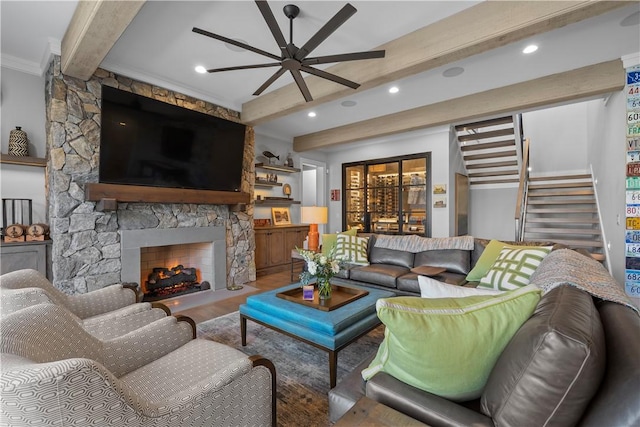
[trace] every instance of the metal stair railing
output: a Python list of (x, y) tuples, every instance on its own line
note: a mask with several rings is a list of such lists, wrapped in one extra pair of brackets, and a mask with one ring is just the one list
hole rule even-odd
[(523, 140), (522, 153), (522, 161), (518, 193), (514, 219), (515, 219), (515, 241), (522, 241), (524, 233), (524, 220), (526, 212), (526, 202), (528, 194), (529, 168), (529, 146), (530, 142), (528, 138)]

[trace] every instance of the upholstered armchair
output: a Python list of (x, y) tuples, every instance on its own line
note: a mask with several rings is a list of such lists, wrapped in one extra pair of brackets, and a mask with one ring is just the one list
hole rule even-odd
[[(99, 339), (109, 339), (126, 334), (134, 330), (163, 318), (171, 314), (167, 307), (159, 303), (138, 303), (127, 309), (123, 309), (84, 319), (79, 318), (65, 307), (60, 305), (68, 314), (88, 332)], [(0, 315), (5, 316), (21, 309), (43, 303), (53, 303), (48, 293), (41, 288), (27, 288), (7, 289), (0, 287)]]
[(127, 334), (110, 340), (99, 340), (88, 333), (59, 306), (52, 304), (38, 304), (4, 316), (0, 324), (1, 376), (0, 417), (12, 426), (51, 425), (80, 426), (206, 426), (275, 425), (275, 370), (271, 362), (258, 356), (250, 357), (226, 345), (203, 339), (192, 339), (191, 325), (170, 316)]
[(137, 286), (117, 284), (83, 294), (68, 295), (58, 289), (41, 273), (32, 269), (24, 269), (0, 275), (0, 288), (8, 289), (29, 288), (41, 288), (46, 292), (53, 303), (63, 306), (81, 319), (87, 319), (121, 309), (141, 311), (142, 307), (131, 306), (139, 301)]

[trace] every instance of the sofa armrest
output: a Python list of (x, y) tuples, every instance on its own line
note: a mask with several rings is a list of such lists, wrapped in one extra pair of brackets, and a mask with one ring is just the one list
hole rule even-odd
[(351, 409), (361, 397), (365, 395), (365, 382), (361, 375), (361, 371), (369, 366), (376, 354), (375, 352), (365, 359), (346, 376), (340, 382), (337, 386), (330, 390), (328, 394), (329, 408), (329, 422), (335, 422)]
[(494, 423), (491, 418), (457, 403), (451, 401), (408, 385), (381, 371), (366, 383), (366, 395), (370, 398), (431, 426), (446, 427), (471, 426), (478, 427), (484, 426), (493, 427)]
[(128, 305), (135, 304), (137, 300), (137, 294), (133, 289), (117, 284), (83, 294), (76, 294), (68, 296), (66, 301), (69, 310), (82, 319), (98, 315), (119, 309)]

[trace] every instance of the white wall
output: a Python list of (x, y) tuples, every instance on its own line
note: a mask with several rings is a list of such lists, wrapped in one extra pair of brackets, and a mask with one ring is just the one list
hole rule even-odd
[[(427, 152), (431, 152), (432, 183), (444, 183), (449, 182), (449, 127), (446, 126), (370, 140), (368, 145), (355, 148), (346, 148), (342, 150), (329, 153), (328, 159), (329, 169), (329, 189), (342, 189), (342, 164), (359, 161)], [(449, 236), (449, 212), (451, 205), (448, 201), (447, 208), (431, 209), (432, 215), (432, 237), (444, 237)], [(329, 231), (342, 230), (342, 200), (329, 202)]]
[(602, 101), (590, 105), (588, 111), (589, 131), (590, 137), (587, 149), (589, 162), (593, 165), (594, 174), (597, 179), (597, 189), (606, 239), (610, 244), (610, 258), (613, 274), (620, 285), (624, 287), (625, 253), (625, 212), (626, 140), (626, 96), (622, 91), (612, 95), (606, 102)]
[[(29, 155), (36, 157), (46, 158), (44, 78), (2, 67), (1, 72), (1, 147), (2, 153), (7, 153), (10, 130), (19, 125), (27, 134), (29, 143)], [(0, 192), (2, 198), (25, 198), (33, 200), (33, 222), (47, 222), (45, 183), (45, 168), (40, 167), (0, 164)]]
[(448, 200), (447, 205), (450, 205), (449, 212), (449, 236), (455, 236), (456, 220), (455, 204), (456, 196), (455, 192), (456, 176), (456, 172), (466, 176), (467, 174), (462, 154), (458, 144), (456, 132), (454, 127), (451, 127), (449, 135), (449, 181), (447, 193)]
[[(532, 174), (545, 174), (563, 171), (585, 171), (588, 167), (586, 146), (588, 125), (587, 110), (589, 103), (598, 101), (590, 101), (581, 103), (560, 106), (529, 112), (522, 114), (524, 137), (530, 139), (530, 163), (532, 167)], [(552, 152), (552, 157), (548, 154)]]
[(310, 206), (317, 205), (316, 197), (317, 181), (316, 176), (318, 172), (315, 169), (311, 170), (303, 170), (303, 184), (301, 200), (301, 206)]
[(471, 187), (469, 205), (469, 234), (475, 237), (490, 239), (509, 240), (514, 240), (515, 234), (515, 222), (514, 217), (518, 188), (476, 189)]

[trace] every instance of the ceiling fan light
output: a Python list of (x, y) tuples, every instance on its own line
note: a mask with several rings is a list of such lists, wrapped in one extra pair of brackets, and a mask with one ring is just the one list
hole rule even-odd
[(198, 73), (202, 74), (206, 73), (206, 68), (204, 66), (200, 65), (199, 65), (195, 67), (195, 71)]

